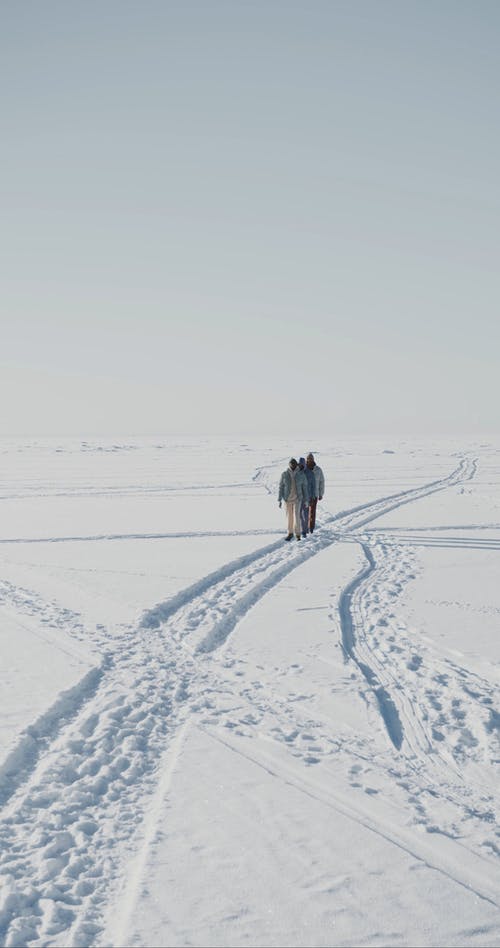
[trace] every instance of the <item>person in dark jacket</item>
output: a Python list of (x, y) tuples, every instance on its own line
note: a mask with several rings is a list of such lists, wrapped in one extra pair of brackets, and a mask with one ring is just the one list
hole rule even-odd
[(313, 472), (307, 471), (306, 462), (304, 457), (299, 458), (298, 468), (303, 474), (305, 478), (307, 487), (307, 498), (302, 501), (300, 512), (301, 534), (304, 539), (307, 535), (309, 526), (309, 499), (313, 492), (315, 486), (314, 481), (314, 476)]
[(313, 453), (308, 453), (306, 461), (306, 471), (311, 473), (305, 475), (308, 477), (313, 476), (314, 484), (309, 491), (309, 530), (312, 534), (315, 528), (316, 512), (317, 502), (323, 498), (325, 487), (325, 481), (322, 469), (316, 464)]

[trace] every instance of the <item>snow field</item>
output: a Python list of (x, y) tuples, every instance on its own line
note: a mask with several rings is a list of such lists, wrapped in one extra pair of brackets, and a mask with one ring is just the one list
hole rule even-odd
[[(258, 454), (246, 444), (190, 444), (175, 447), (185, 475), (161, 480), (161, 459), (173, 454), (157, 444), (37, 446), (44, 459), (37, 481), (23, 448), (23, 476), (7, 484), (0, 542), (2, 633), (8, 643), (21, 623), (23, 646), (6, 671), (8, 725), (0, 774), (2, 860), (1, 936), (3, 945), (196, 944), (479, 944), (500, 944), (497, 855), (498, 665), (494, 647), (477, 657), (434, 642), (432, 629), (419, 627), (422, 596), (411, 592), (433, 579), (421, 556), (422, 531), (415, 542), (413, 511), (440, 511), (446, 496), (458, 523), (467, 503), (483, 516), (497, 500), (490, 484), (477, 498), (473, 488), (482, 464), (495, 471), (499, 455), (492, 449), (457, 451), (372, 449), (372, 476), (355, 448), (320, 458), (328, 480), (317, 532), (299, 544), (283, 545), (283, 517), (275, 502), (276, 482), (288, 455), (271, 445)], [(22, 521), (23, 501), (39, 509), (39, 536)], [(37, 671), (41, 685), (31, 710), (26, 710), (26, 689)], [(495, 557), (495, 525), (488, 521), (490, 547), (480, 554)], [(37, 659), (30, 646), (43, 629), (45, 640)], [(344, 483), (336, 499), (334, 469)]]

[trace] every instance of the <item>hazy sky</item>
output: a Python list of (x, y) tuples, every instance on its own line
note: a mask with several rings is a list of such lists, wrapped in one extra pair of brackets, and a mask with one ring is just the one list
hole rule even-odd
[(0, 434), (119, 434), (180, 432), (378, 434), (494, 432), (500, 429), (499, 342), (500, 3), (495, 0), (170, 0), (2, 0), (0, 7), (0, 95), (2, 100)]

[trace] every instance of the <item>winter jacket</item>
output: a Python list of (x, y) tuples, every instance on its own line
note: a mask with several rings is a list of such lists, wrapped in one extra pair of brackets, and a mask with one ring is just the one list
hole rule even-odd
[[(292, 473), (288, 467), (282, 474), (280, 479), (278, 501), (280, 502), (283, 500), (287, 501), (290, 494), (292, 483)], [(295, 475), (295, 480), (297, 492), (297, 497), (298, 501), (307, 503), (309, 498), (307, 487), (307, 482), (303, 471), (297, 468)]]
[(310, 495), (313, 497), (323, 497), (325, 489), (325, 481), (322, 469), (315, 463), (314, 468), (308, 472), (313, 474), (315, 483), (314, 492)]
[[(304, 470), (297, 466), (295, 478), (296, 477), (297, 492), (303, 503), (309, 504), (310, 491), (307, 477)], [(299, 488), (299, 482), (302, 486), (300, 492)]]
[(304, 474), (307, 480), (309, 499), (311, 499), (317, 496), (316, 484), (316, 480), (313, 469), (310, 469), (306, 466), (304, 470)]

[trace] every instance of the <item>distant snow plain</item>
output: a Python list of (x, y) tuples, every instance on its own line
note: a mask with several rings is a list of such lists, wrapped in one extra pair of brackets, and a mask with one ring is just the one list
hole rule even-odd
[[(500, 834), (498, 826), (500, 735), (500, 444), (490, 441), (334, 441), (294, 444), (279, 439), (173, 438), (115, 440), (31, 439), (0, 441), (0, 632), (2, 644), (0, 758), (0, 944), (7, 946), (500, 946)], [(299, 542), (284, 543), (285, 517), (277, 505), (277, 482), (290, 457), (314, 450), (327, 480), (316, 533)]]

